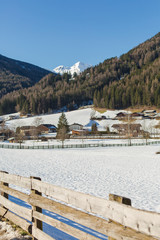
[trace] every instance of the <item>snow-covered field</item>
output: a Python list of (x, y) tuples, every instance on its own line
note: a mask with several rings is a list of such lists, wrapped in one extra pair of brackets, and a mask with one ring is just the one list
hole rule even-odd
[[(53, 149), (21, 150), (23, 149), (0, 149), (0, 170), (7, 171), (11, 173), (29, 177), (30, 176), (39, 176), (43, 181), (82, 192), (108, 199), (109, 193), (113, 193), (119, 195), (131, 198), (133, 206), (142, 209), (153, 211), (160, 212), (160, 200), (159, 196), (160, 188), (160, 155), (155, 153), (160, 150), (160, 146), (156, 145), (150, 146), (112, 147), (97, 148)], [(70, 112), (66, 112), (66, 116), (69, 124), (77, 123), (91, 127), (90, 117), (94, 111), (90, 108)], [(128, 143), (128, 139), (99, 139), (79, 140), (71, 139), (65, 141), (65, 144), (108, 143), (106, 144)], [(96, 121), (98, 125), (98, 130), (105, 130), (108, 126), (112, 132), (112, 125), (118, 123), (123, 123), (117, 120), (112, 120), (119, 111), (107, 111), (101, 115), (104, 115), (108, 118), (106, 120)], [(9, 128), (15, 129), (19, 126), (32, 125), (36, 117), (11, 120), (6, 122)], [(145, 121), (139, 119), (133, 123), (140, 123), (144, 129), (153, 133), (156, 131), (154, 127), (159, 121), (146, 119)], [(43, 123), (57, 125), (61, 113), (45, 115), (41, 116)], [(56, 140), (50, 140), (47, 142), (30, 142), (23, 143), (27, 145), (62, 144)], [(146, 141), (142, 139), (132, 140), (133, 143)], [(8, 116), (3, 116), (7, 120)], [(96, 116), (100, 115), (97, 111)]]
[(119, 147), (80, 149), (32, 150), (4, 149), (0, 149), (0, 169), (8, 172), (25, 176), (37, 176), (41, 177), (43, 181), (49, 182), (53, 184), (101, 197), (108, 198), (109, 193), (113, 193), (131, 198), (132, 202), (132, 205), (138, 208), (160, 212), (160, 200), (159, 196), (160, 188), (160, 179), (159, 175), (160, 171), (160, 155), (155, 154), (160, 148), (159, 146), (153, 146), (123, 147)]

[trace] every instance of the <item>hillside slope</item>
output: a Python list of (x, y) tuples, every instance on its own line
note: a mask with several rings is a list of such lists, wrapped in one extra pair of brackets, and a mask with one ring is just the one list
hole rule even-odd
[(136, 47), (127, 53), (118, 58), (117, 57), (108, 59), (96, 66), (87, 69), (75, 78), (74, 82), (70, 80), (70, 76), (66, 73), (62, 75), (49, 74), (32, 87), (28, 89), (24, 89), (20, 91), (12, 92), (0, 100), (0, 113), (6, 113), (6, 111), (14, 112), (15, 108), (25, 112), (41, 113), (50, 112), (55, 109), (58, 109), (64, 106), (71, 110), (82, 104), (87, 104), (89, 100), (93, 100), (95, 106), (100, 107), (105, 107), (111, 109), (119, 109), (143, 105), (160, 107), (160, 32), (157, 35)]
[(23, 88), (32, 86), (42, 78), (50, 72), (44, 69), (34, 65), (20, 61), (11, 59), (4, 56), (0, 55), (0, 98), (7, 93), (12, 92), (10, 91), (21, 89)]

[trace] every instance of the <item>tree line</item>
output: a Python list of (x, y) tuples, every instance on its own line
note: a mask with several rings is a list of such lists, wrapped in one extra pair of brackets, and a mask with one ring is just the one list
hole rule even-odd
[(75, 109), (83, 104), (87, 104), (89, 101), (93, 101), (94, 105), (98, 107), (103, 107), (111, 109), (122, 109), (127, 107), (131, 107), (143, 105), (160, 107), (160, 33), (118, 58), (116, 57), (108, 59), (94, 67), (89, 68), (79, 75), (74, 77), (74, 81), (70, 74), (57, 75), (50, 73), (32, 87), (16, 91), (5, 95), (0, 101), (0, 114), (11, 113), (11, 112), (20, 111), (26, 113), (30, 112), (35, 114), (48, 113), (66, 106), (68, 110)]

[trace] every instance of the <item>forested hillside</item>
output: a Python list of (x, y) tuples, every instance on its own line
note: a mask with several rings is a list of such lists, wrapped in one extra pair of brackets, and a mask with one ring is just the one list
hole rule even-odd
[(117, 57), (106, 60), (95, 67), (89, 68), (79, 75), (73, 80), (69, 74), (60, 75), (50, 74), (46, 76), (31, 88), (13, 92), (3, 97), (0, 102), (0, 113), (13, 112), (16, 110), (20, 110), (25, 112), (42, 113), (48, 112), (66, 106), (70, 109), (74, 108), (75, 104), (80, 105), (85, 101), (93, 100), (95, 106), (110, 108), (110, 109), (117, 108), (115, 109), (144, 105), (152, 106), (153, 105), (160, 107), (160, 32), (157, 35), (136, 47), (127, 53), (118, 58)]
[(0, 98), (4, 95), (12, 91), (32, 86), (37, 82), (43, 77), (49, 73), (49, 71), (31, 64), (8, 58), (1, 55), (0, 56)]

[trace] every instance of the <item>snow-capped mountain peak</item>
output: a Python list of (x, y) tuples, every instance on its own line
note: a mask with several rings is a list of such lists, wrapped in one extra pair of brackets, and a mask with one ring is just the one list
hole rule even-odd
[(80, 72), (82, 72), (86, 69), (92, 66), (88, 64), (85, 64), (79, 61), (80, 62), (75, 63), (74, 65), (70, 67), (66, 67), (62, 65), (59, 66), (53, 69), (53, 72), (61, 74), (66, 73), (70, 73), (72, 75), (75, 73), (80, 74)]
[(65, 73), (69, 71), (69, 68), (62, 65), (59, 66), (54, 69), (53, 68), (53, 72), (61, 74)]

